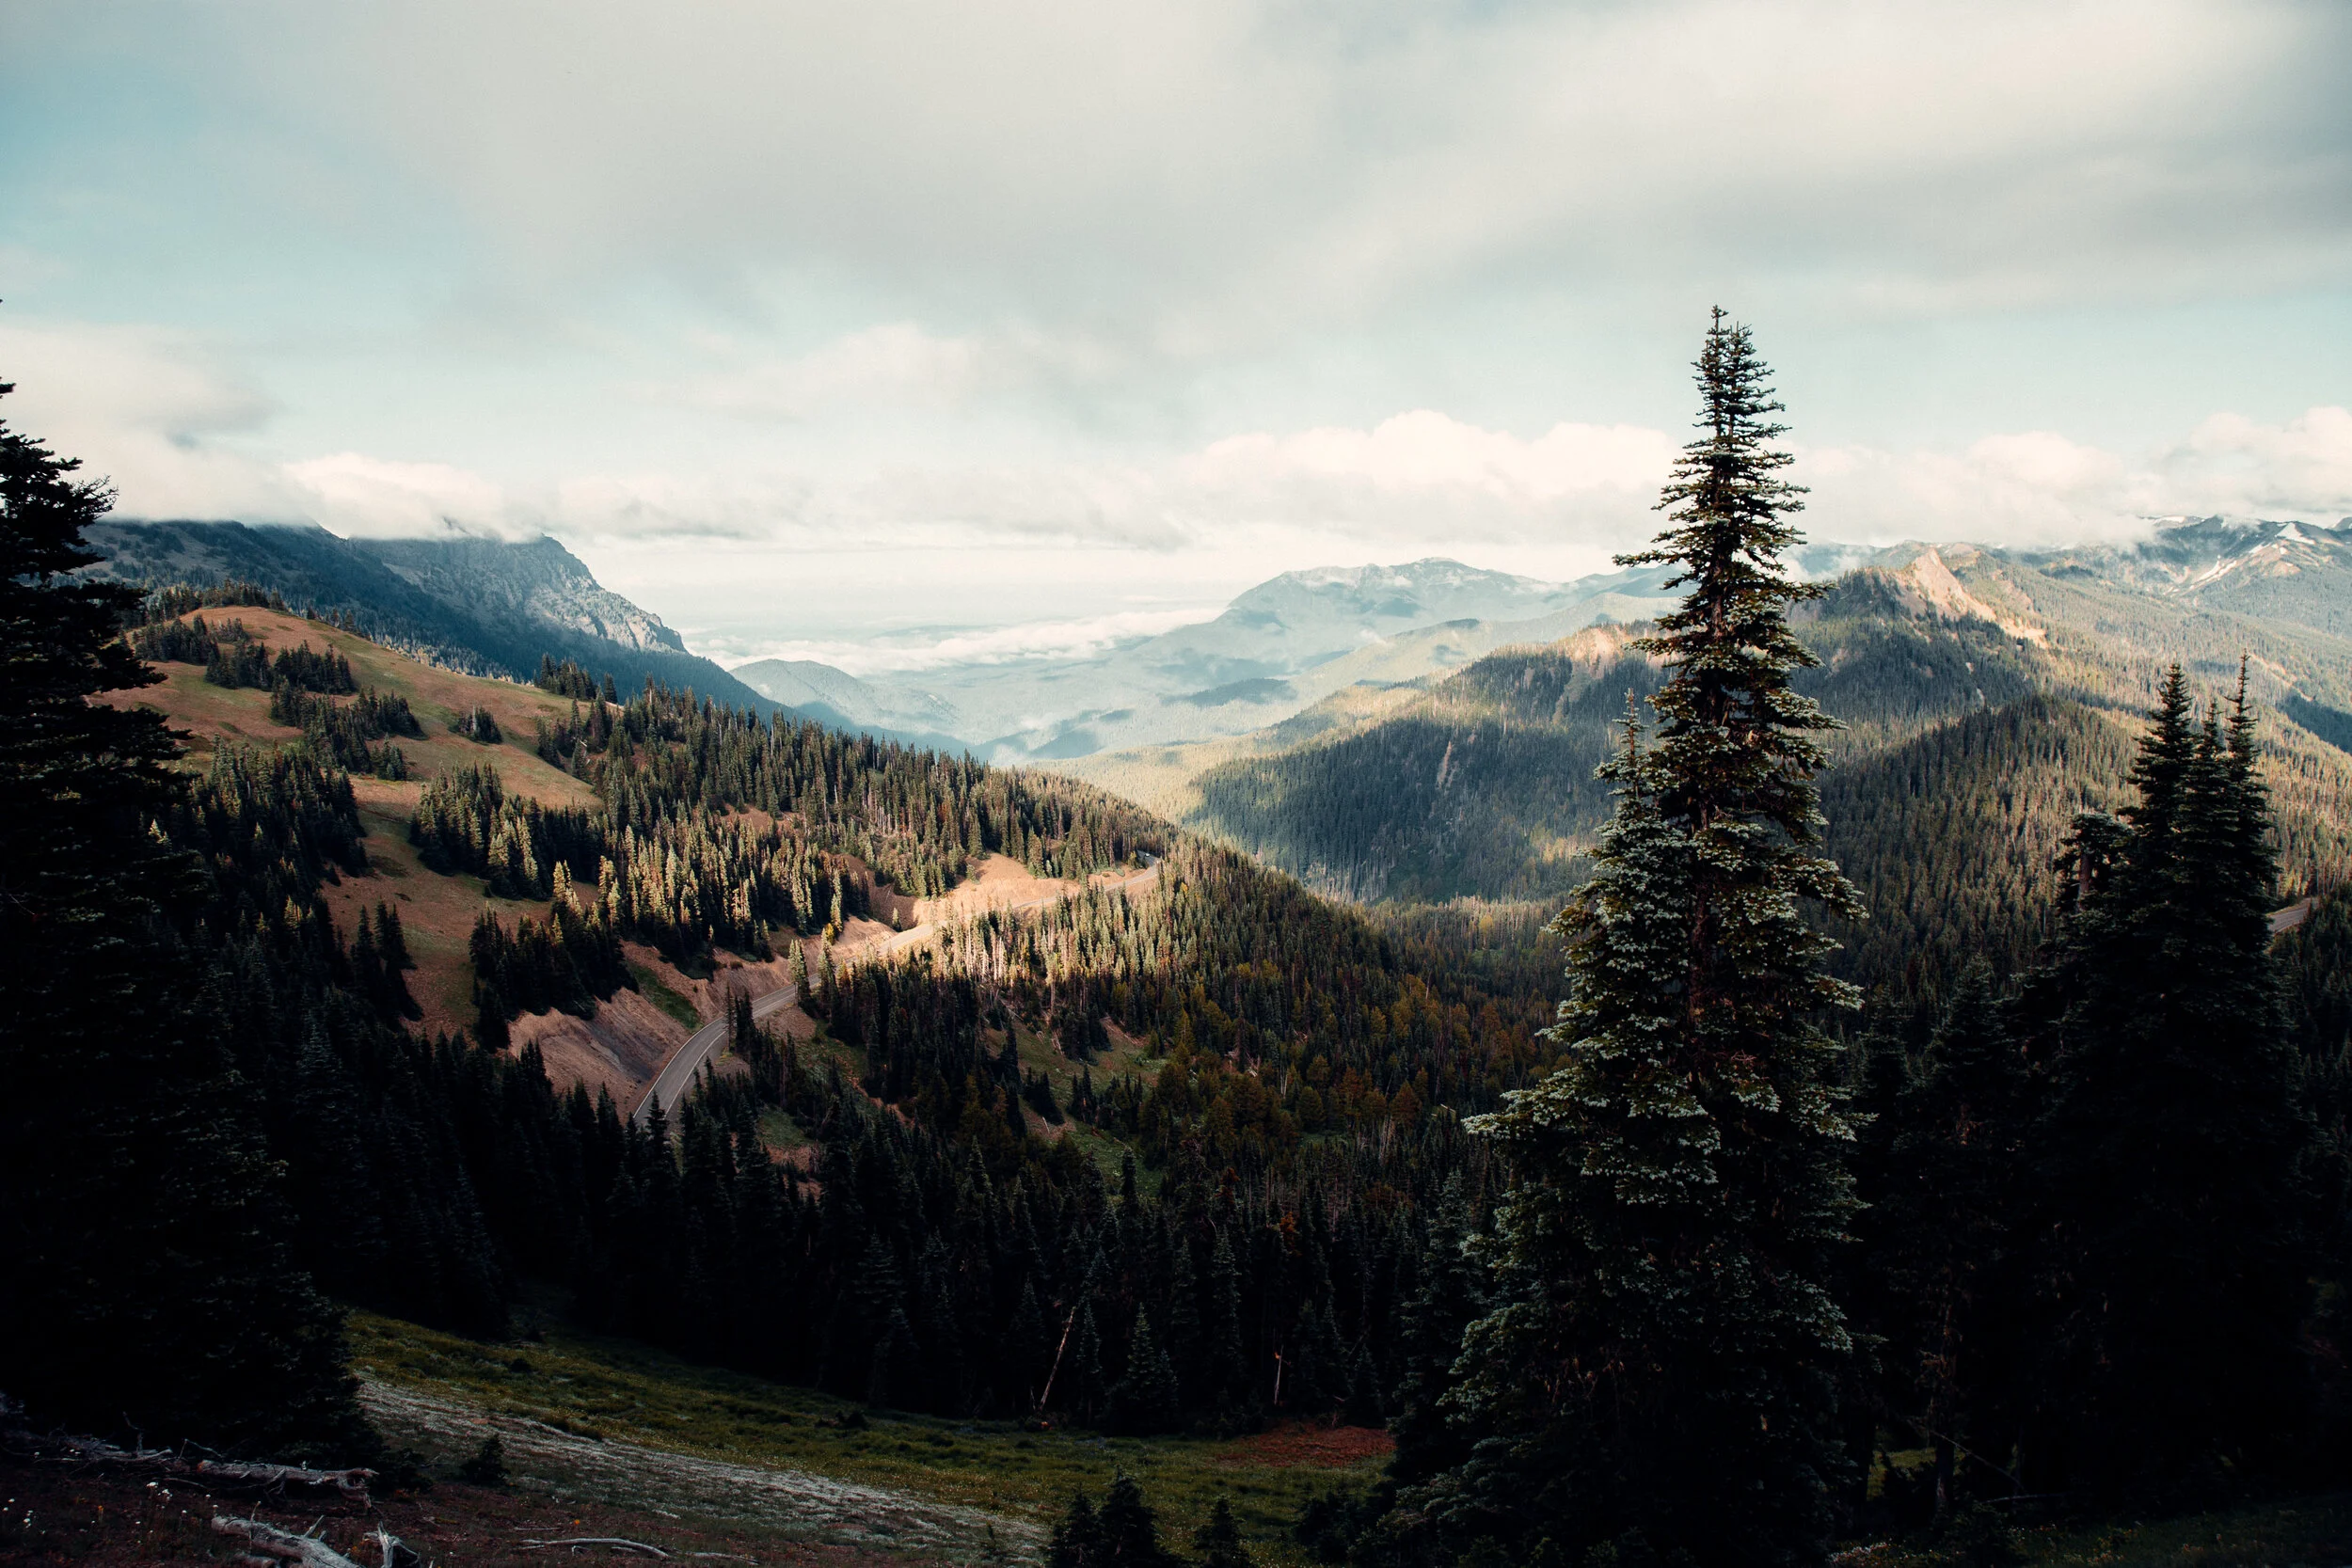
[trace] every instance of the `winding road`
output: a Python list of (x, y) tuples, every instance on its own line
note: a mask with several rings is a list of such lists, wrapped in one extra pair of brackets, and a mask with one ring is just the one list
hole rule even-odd
[[(701, 1026), (662, 1064), (632, 1115), (632, 1121), (645, 1126), (657, 1102), (665, 1107), (675, 1106), (686, 1094), (705, 1065), (715, 1058), (726, 1041), (731, 1020), (725, 1012)], [(864, 943), (848, 957), (852, 961), (878, 955), (887, 957), (927, 941), (936, 929), (936, 923), (927, 923)], [(800, 988), (789, 984), (752, 999), (754, 1020), (765, 1019), (796, 1002)], [(1018, 912), (1049, 906), (1073, 895), (1066, 891), (971, 912)], [(1104, 887), (1123, 892), (1157, 879), (1161, 863), (1155, 859), (1144, 868)]]

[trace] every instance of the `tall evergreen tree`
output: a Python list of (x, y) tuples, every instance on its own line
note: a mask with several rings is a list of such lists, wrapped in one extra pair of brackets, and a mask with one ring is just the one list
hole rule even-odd
[(1177, 1375), (1145, 1310), (1139, 1307), (1130, 1337), (1125, 1375), (1109, 1392), (1106, 1421), (1114, 1430), (1136, 1434), (1148, 1434), (1171, 1431), (1179, 1422), (1181, 1400)]
[(2313, 1131), (2297, 1100), (2298, 1070), (2283, 1025), (2265, 916), (2276, 877), (2266, 805), (2242, 685), (2228, 726), (2213, 711), (2200, 723), (2180, 669), (2166, 677), (2131, 775), (2137, 798), (2125, 819), (2080, 818), (2069, 850), (2070, 899), (2052, 954), (2021, 1000), (2035, 1049), (2049, 1061), (2048, 1112), (2037, 1135), (2039, 1325), (2049, 1354), (2035, 1381), (2044, 1398), (2026, 1420), (2027, 1482), (2115, 1495), (2157, 1492), (2279, 1462), (2299, 1426), (2303, 1368), (2296, 1336), (2307, 1304), (2303, 1180)]
[(1788, 627), (1787, 608), (1819, 592), (1790, 578), (1780, 559), (1797, 541), (1774, 401), (1747, 331), (1716, 314), (1696, 367), (1703, 414), (1660, 504), (1672, 522), (1654, 547), (1622, 562), (1672, 564), (1687, 597), (1639, 647), (1662, 658), (1671, 677), (1652, 701), (1662, 721), (1655, 751), (1643, 750), (1635, 722), (1610, 770), (1617, 807), (1595, 851), (1596, 874), (1562, 918), (1570, 986), (1554, 1032), (1568, 1059), (1550, 1078), (1471, 1124), (1504, 1149), (1512, 1183), (1485, 1246), (1496, 1268), (1502, 1301), (1467, 1334), (1457, 1410), (1487, 1432), (1460, 1467), (1400, 1500), (1458, 1544), (1487, 1536), (1573, 1554), (1637, 1528), (1660, 1550), (1704, 1563), (1805, 1563), (1824, 1556), (1842, 1457), (1833, 1418), (1850, 1337), (1828, 1287), (1830, 1255), (1851, 1209), (1836, 1046), (1814, 1022), (1818, 1011), (1859, 1000), (1824, 971), (1829, 942), (1804, 924), (1803, 901), (1858, 915), (1855, 895), (1818, 848), (1818, 734), (1836, 725), (1788, 683), (1812, 659)]
[(1944, 1019), (1896, 1108), (1888, 1176), (1872, 1219), (1870, 1262), (1893, 1306), (1886, 1354), (1893, 1387), (1888, 1417), (1926, 1436), (1934, 1453), (1934, 1508), (1939, 1519), (1953, 1506), (1955, 1460), (1963, 1455), (2005, 1467), (2012, 1436), (2022, 1280), (2015, 1247), (2021, 1195), (2018, 1184), (2029, 1090), (2023, 1058), (2005, 1027), (1988, 967), (1980, 960), (1965, 970)]
[(141, 594), (68, 576), (100, 560), (82, 534), (111, 504), (104, 485), (74, 478), (78, 464), (0, 424), (0, 1382), (41, 1420), (113, 1432), (127, 1423), (154, 1439), (196, 1438), (226, 1449), (355, 1452), (371, 1442), (355, 1403), (337, 1317), (285, 1252), (277, 1181), (230, 1058), (190, 1012), (199, 974), (180, 939), (199, 896), (194, 861), (159, 844), (151, 828), (178, 800), (177, 741), (155, 712), (91, 700), (156, 681), (117, 634)]
[(1073, 1493), (1064, 1516), (1057, 1521), (1050, 1532), (1045, 1554), (1046, 1568), (1103, 1568), (1107, 1560), (1102, 1525), (1094, 1507), (1083, 1491)]

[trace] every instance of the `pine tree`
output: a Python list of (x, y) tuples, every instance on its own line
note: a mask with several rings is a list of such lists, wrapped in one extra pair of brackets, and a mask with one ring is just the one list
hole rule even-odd
[(1016, 1307), (1008, 1328), (1009, 1383), (1021, 1409), (1033, 1407), (1050, 1372), (1056, 1344), (1052, 1331), (1040, 1306), (1033, 1277), (1025, 1276)]
[(1173, 1568), (1173, 1560), (1159, 1542), (1156, 1513), (1145, 1502), (1136, 1481), (1122, 1473), (1110, 1482), (1097, 1516), (1102, 1537), (1104, 1568)]
[(2005, 1462), (2013, 1426), (2022, 1280), (2014, 1253), (2022, 1195), (2017, 1184), (2030, 1093), (2023, 1057), (2005, 1028), (1988, 966), (1979, 960), (1963, 972), (1947, 1011), (1896, 1107), (1888, 1178), (1875, 1216), (1872, 1261), (1893, 1303), (1889, 1356), (1898, 1401), (1889, 1415), (1926, 1436), (1934, 1452), (1934, 1502), (1939, 1521), (1953, 1507), (1956, 1456), (1997, 1454)]
[(1687, 596), (1637, 648), (1662, 657), (1671, 677), (1652, 701), (1662, 721), (1655, 751), (1644, 751), (1634, 719), (1611, 770), (1618, 803), (1594, 852), (1596, 874), (1559, 923), (1570, 948), (1569, 991), (1553, 1032), (1569, 1057), (1550, 1078), (1470, 1125), (1502, 1146), (1512, 1183), (1485, 1248), (1498, 1271), (1501, 1303), (1466, 1336), (1462, 1418), (1494, 1431), (1458, 1468), (1405, 1498), (1456, 1544), (1488, 1536), (1570, 1554), (1638, 1528), (1656, 1547), (1706, 1564), (1813, 1562), (1826, 1554), (1832, 1493), (1844, 1465), (1833, 1419), (1850, 1338), (1828, 1287), (1830, 1255), (1851, 1207), (1842, 1153), (1851, 1134), (1835, 1072), (1839, 1050), (1813, 1022), (1818, 1010), (1859, 1000), (1824, 971), (1829, 942), (1804, 924), (1803, 901), (1858, 916), (1855, 895), (1818, 848), (1818, 735), (1836, 723), (1788, 687), (1792, 673), (1814, 662), (1788, 627), (1787, 607), (1819, 593), (1789, 578), (1779, 558), (1797, 542), (1773, 400), (1747, 331), (1716, 315), (1697, 365), (1703, 417), (1661, 501), (1674, 526), (1627, 564), (1673, 564)]
[(1104, 1389), (1102, 1343), (1091, 1298), (1081, 1305), (1070, 1334), (1057, 1388), (1063, 1406), (1077, 1413), (1082, 1419), (1091, 1419), (1101, 1406)]
[(1099, 1517), (1084, 1491), (1074, 1492), (1064, 1515), (1050, 1531), (1045, 1556), (1046, 1568), (1107, 1568), (1106, 1544)]
[(1252, 1380), (1241, 1325), (1241, 1274), (1230, 1239), (1230, 1227), (1220, 1227), (1213, 1248), (1208, 1285), (1208, 1357), (1221, 1402), (1245, 1406), (1253, 1402)]
[(190, 1010), (200, 978), (179, 937), (196, 913), (199, 866), (151, 833), (182, 796), (170, 768), (180, 747), (151, 708), (118, 708), (89, 699), (157, 681), (117, 633), (141, 604), (139, 591), (67, 576), (100, 560), (82, 534), (111, 504), (103, 484), (74, 479), (77, 465), (0, 424), (0, 1076), (8, 1085), (0, 1127), (0, 1382), (39, 1421), (92, 1430), (141, 1429), (151, 1443), (193, 1439), (248, 1451), (363, 1453), (372, 1441), (355, 1403), (337, 1316), (286, 1254), (282, 1197), (234, 1062)]
[(2296, 1335), (2307, 1307), (2304, 1166), (2314, 1134), (2296, 1097), (2298, 1074), (2281, 1018), (2265, 914), (2276, 873), (2252, 727), (2241, 689), (2227, 729), (2214, 711), (2201, 723), (2178, 667), (2167, 676), (2130, 777), (2137, 797), (2125, 820), (2080, 818), (2065, 862), (2071, 895), (2052, 954), (2021, 998), (2022, 1020), (2049, 1066), (2048, 1111), (2035, 1135), (2040, 1333), (2048, 1353), (2034, 1380), (2042, 1399), (2026, 1418), (2027, 1483), (2116, 1495), (2170, 1490), (2228, 1470), (2243, 1473), (2280, 1463), (2298, 1428), (2302, 1366)]
[(1208, 1521), (1195, 1531), (1192, 1540), (1200, 1568), (1256, 1568), (1255, 1561), (1244, 1544), (1228, 1498), (1221, 1494), (1215, 1500)]
[(1465, 1248), (1475, 1226), (1459, 1174), (1450, 1178), (1440, 1196), (1425, 1250), (1425, 1272), (1404, 1310), (1399, 1356), (1402, 1367), (1393, 1401), (1391, 1427), (1396, 1446), (1391, 1475), (1401, 1486), (1422, 1482), (1460, 1464), (1470, 1451), (1466, 1423), (1448, 1419), (1440, 1402), (1452, 1386), (1452, 1375), (1468, 1324), (1481, 1317), (1487, 1303), (1485, 1271)]
[(1110, 1392), (1107, 1424), (1115, 1431), (1139, 1435), (1168, 1432), (1177, 1426), (1182, 1403), (1175, 1371), (1144, 1309), (1138, 1307), (1130, 1339), (1125, 1375)]

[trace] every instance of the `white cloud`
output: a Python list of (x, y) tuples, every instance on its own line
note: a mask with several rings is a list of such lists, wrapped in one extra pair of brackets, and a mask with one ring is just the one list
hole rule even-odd
[[(722, 570), (731, 547), (926, 552), (1098, 550), (1263, 562), (1267, 568), (1439, 553), (1473, 554), (1542, 573), (1589, 569), (1657, 530), (1652, 505), (1677, 445), (1666, 432), (1639, 426), (1564, 423), (1524, 437), (1420, 408), (1368, 425), (1234, 435), (1186, 452), (1121, 461), (876, 464), (850, 470), (594, 471), (545, 485), (518, 484), (457, 465), (398, 461), (354, 450), (273, 463), (248, 449), (273, 407), (205, 342), (183, 335), (56, 322), (0, 329), (0, 368), (23, 386), (0, 412), (117, 483), (123, 515), (315, 520), (344, 533), (411, 534), (457, 529), (704, 553)], [(2219, 513), (2330, 521), (2352, 513), (2352, 411), (2332, 404), (2272, 424), (2224, 412), (2146, 451), (2120, 453), (2045, 430), (1990, 435), (1957, 451), (1836, 446), (1801, 450), (1796, 475), (1814, 488), (1804, 525), (1814, 537), (1866, 542), (1922, 538), (2029, 546), (2132, 536), (2156, 515)], [(917, 334), (885, 333), (840, 341), (816, 358), (804, 384), (884, 386), (969, 362)]]
[(2328, 0), (1987, 0), (1963, 7), (1856, 7), (1838, 0), (1679, 0), (1653, 6), (1299, 7), (1252, 0), (990, 3), (572, 5), (425, 0), (389, 8), (258, 4), (216, 13), (230, 84), (393, 169), (403, 188), (432, 190), (509, 267), (528, 276), (628, 275), (643, 267), (731, 288), (746, 277), (848, 278), (965, 320), (1086, 322), (1178, 355), (1293, 333), (1303, 319), (1349, 319), (1397, 296), (1500, 277), (1681, 291), (1797, 275), (1852, 309), (1899, 311), (2329, 281), (2342, 276), (2352, 227), (2342, 195), (2352, 135), (2339, 102), (2352, 15)]
[(309, 500), (312, 517), (338, 532), (385, 537), (411, 537), (457, 531), (530, 538), (544, 531), (544, 517), (497, 483), (475, 473), (447, 465), (388, 461), (347, 451), (287, 465), (284, 472)]
[(853, 638), (786, 639), (739, 644), (730, 657), (747, 662), (755, 658), (805, 659), (829, 664), (860, 677), (882, 678), (913, 674), (953, 665), (1002, 664), (1036, 659), (1079, 659), (1096, 657), (1123, 643), (1210, 619), (1223, 607), (1216, 602), (1168, 609), (1114, 611), (1091, 617), (1030, 621), (1012, 625)]
[(1868, 542), (1960, 539), (2002, 546), (2045, 546), (2144, 535), (2155, 516), (2215, 514), (2328, 522), (2352, 514), (2352, 411), (2325, 405), (2272, 426), (2232, 414), (2215, 415), (2182, 440), (2135, 457), (2087, 446), (2048, 431), (1986, 436), (1960, 453), (1894, 452), (1860, 448), (1821, 449), (1804, 453), (1795, 472), (1815, 487), (1807, 526), (1820, 536)]
[(1481, 429), (1425, 408), (1397, 415), (1368, 430), (1321, 428), (1281, 436), (1259, 434), (1231, 437), (1210, 445), (1192, 467), (1202, 479), (1215, 483), (1245, 484), (1307, 478), (1359, 483), (1381, 491), (1437, 491), (1458, 487), (1534, 503), (1601, 489), (1654, 495), (1673, 461), (1674, 445), (1662, 432), (1638, 427), (1561, 423), (1534, 440)]
[[(882, 325), (845, 335), (806, 354), (785, 358), (755, 359), (691, 378), (664, 391), (691, 405), (746, 416), (805, 420), (849, 403), (926, 404), (949, 406), (962, 403), (980, 388), (990, 367), (984, 347), (973, 339), (934, 337), (911, 321)], [(731, 344), (709, 345), (725, 357), (739, 358)]]
[(223, 442), (257, 429), (274, 410), (269, 398), (224, 366), (215, 345), (192, 335), (151, 328), (70, 324), (0, 325), (0, 379), (16, 383), (17, 390), (0, 404), (0, 420), (46, 442), (59, 455), (83, 459), (85, 477), (103, 477), (115, 485), (122, 511), (145, 515), (189, 518), (248, 517), (281, 519), (302, 515), (301, 499), (275, 467)]
[(2352, 515), (2352, 411), (2340, 406), (2315, 407), (2280, 426), (2264, 426), (2235, 414), (2217, 414), (2201, 424), (2185, 440), (2161, 454), (2156, 467), (2169, 489), (2186, 502), (2177, 510), (2296, 516), (2318, 521)]

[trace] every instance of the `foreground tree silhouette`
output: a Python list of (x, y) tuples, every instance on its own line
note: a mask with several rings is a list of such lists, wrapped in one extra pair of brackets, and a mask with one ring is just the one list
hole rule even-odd
[(1851, 888), (1818, 852), (1817, 735), (1835, 723), (1788, 687), (1791, 673), (1814, 662), (1788, 629), (1786, 609), (1819, 591), (1789, 579), (1778, 558), (1797, 542), (1772, 395), (1747, 330), (1717, 314), (1698, 362), (1702, 436), (1688, 447), (1661, 502), (1674, 523), (1654, 547), (1622, 562), (1673, 564), (1688, 597), (1640, 647), (1664, 658), (1672, 678), (1652, 702), (1663, 722), (1647, 751), (1634, 715), (1613, 765), (1618, 805), (1594, 853), (1597, 872), (1559, 922), (1570, 948), (1569, 990), (1554, 1032), (1569, 1057), (1549, 1080), (1471, 1124), (1505, 1150), (1512, 1184), (1484, 1247), (1497, 1273), (1500, 1305), (1470, 1327), (1453, 1405), (1475, 1444), (1463, 1465), (1403, 1496), (1391, 1528), (1429, 1529), (1441, 1552), (1486, 1539), (1565, 1560), (1636, 1530), (1665, 1560), (1746, 1564), (1817, 1561), (1827, 1546), (1832, 1486), (1843, 1466), (1834, 1424), (1836, 1383), (1850, 1339), (1829, 1291), (1827, 1256), (1851, 1206), (1841, 1151), (1851, 1136), (1834, 1085), (1838, 1050), (1812, 1021), (1820, 1009), (1859, 1002), (1823, 970), (1830, 943), (1803, 923), (1802, 900), (1859, 913)]
[(194, 904), (193, 859), (158, 843), (150, 827), (177, 795), (177, 742), (151, 709), (116, 709), (90, 699), (155, 681), (117, 635), (139, 592), (64, 576), (99, 560), (81, 535), (111, 504), (103, 486), (73, 478), (77, 465), (0, 424), (0, 1386), (26, 1401), (35, 1420), (255, 1451), (364, 1454), (372, 1439), (357, 1412), (336, 1316), (286, 1255), (272, 1168), (228, 1059), (188, 1016), (199, 974), (174, 931)]
[(2031, 1185), (2039, 1195), (2036, 1338), (2046, 1353), (2033, 1372), (2021, 1456), (2027, 1484), (2107, 1495), (2185, 1497), (2195, 1484), (2287, 1464), (2305, 1416), (2306, 1369), (2296, 1332), (2309, 1302), (2305, 1176), (2315, 1132), (2299, 1099), (2266, 923), (2277, 872), (2243, 673), (2229, 721), (2211, 709), (2201, 724), (2177, 665), (2164, 683), (2130, 778), (2138, 798), (2124, 818), (2080, 817), (2068, 854), (2072, 895), (2052, 955), (2020, 997), (2020, 1022), (2049, 1069)]
[(1868, 1226), (1867, 1261), (1888, 1309), (1878, 1325), (1885, 1332), (1891, 1424), (1916, 1429), (1934, 1451), (1933, 1507), (1939, 1524), (1956, 1504), (1955, 1464), (1969, 1456), (1980, 1484), (2012, 1491), (2010, 1481), (1981, 1468), (1988, 1463), (2006, 1465), (2014, 1432), (2021, 1270), (2014, 1232), (2024, 1196), (2018, 1191), (2030, 1087), (2022, 1054), (2008, 1035), (1988, 966), (1980, 959), (1966, 968), (1919, 1067), (1885, 1122), (1892, 1140), (1889, 1176)]
[(1146, 1502), (1136, 1481), (1121, 1473), (1111, 1481), (1099, 1512), (1082, 1491), (1073, 1494), (1068, 1510), (1050, 1533), (1045, 1554), (1046, 1568), (1174, 1568), (1175, 1560), (1160, 1544), (1155, 1512)]

